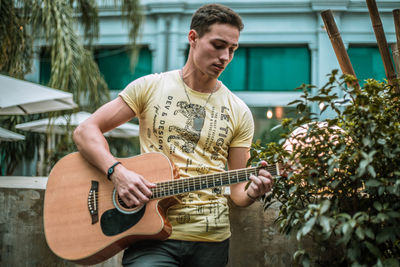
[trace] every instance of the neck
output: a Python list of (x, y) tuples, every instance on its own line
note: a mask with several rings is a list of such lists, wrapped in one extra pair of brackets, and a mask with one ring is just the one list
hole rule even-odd
[(219, 84), (217, 78), (213, 78), (208, 76), (203, 73), (202, 72), (191, 69), (190, 69), (187, 65), (182, 68), (182, 77), (185, 84), (192, 89), (199, 92), (204, 93), (211, 93), (218, 89), (220, 85)]

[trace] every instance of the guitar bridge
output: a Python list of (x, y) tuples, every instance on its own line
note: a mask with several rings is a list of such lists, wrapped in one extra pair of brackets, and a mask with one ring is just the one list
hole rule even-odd
[(92, 224), (94, 224), (98, 222), (98, 181), (93, 181), (92, 179), (91, 184), (91, 188), (88, 195), (88, 209), (91, 216), (92, 222)]

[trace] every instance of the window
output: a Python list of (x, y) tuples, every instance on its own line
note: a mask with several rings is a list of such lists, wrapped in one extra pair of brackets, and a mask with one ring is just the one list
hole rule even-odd
[[(98, 64), (100, 71), (103, 75), (110, 89), (115, 90), (121, 90), (132, 81), (138, 78), (151, 73), (152, 69), (152, 58), (150, 50), (147, 48), (140, 49), (139, 56), (134, 72), (132, 74), (130, 63), (130, 50), (124, 47), (120, 47), (118, 48), (107, 48), (97, 49), (94, 55), (95, 60)], [(50, 79), (51, 69), (50, 55), (47, 50), (43, 50), (40, 61), (40, 83), (46, 85)]]
[(240, 47), (235, 53), (234, 59), (223, 73), (220, 78), (224, 83), (229, 88), (233, 91), (291, 91), (299, 86), (303, 83), (310, 83), (311, 72), (310, 53), (308, 47)]
[(51, 59), (50, 52), (48, 49), (44, 48), (41, 50), (40, 59), (40, 68), (39, 79), (39, 83), (43, 85), (47, 85), (50, 79), (51, 73)]
[(385, 72), (381, 56), (378, 47), (374, 46), (359, 46), (355, 45), (348, 48), (348, 54), (352, 64), (354, 70), (357, 77), (363, 85), (363, 81), (369, 78), (373, 78), (377, 80), (382, 81), (386, 78)]
[(95, 54), (95, 59), (98, 64), (100, 71), (103, 75), (110, 89), (115, 90), (120, 90), (126, 87), (129, 83), (138, 78), (151, 73), (152, 69), (152, 58), (150, 50), (147, 48), (141, 48), (139, 55), (138, 60), (133, 73), (131, 67), (131, 62), (130, 58), (131, 52), (130, 50), (123, 48), (112, 49), (110, 48), (105, 48), (101, 49), (98, 49)]
[(238, 48), (235, 52), (233, 60), (229, 64), (227, 68), (225, 69), (219, 78), (230, 90), (235, 91), (240, 91), (247, 90), (247, 78), (246, 80), (247, 72), (247, 61), (248, 61), (247, 57), (248, 49), (246, 48)]

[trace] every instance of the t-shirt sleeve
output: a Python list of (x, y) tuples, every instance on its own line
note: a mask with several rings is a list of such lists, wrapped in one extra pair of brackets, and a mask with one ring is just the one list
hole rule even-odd
[(150, 76), (144, 76), (134, 81), (127, 85), (123, 91), (118, 94), (128, 105), (135, 113), (138, 117), (142, 113), (145, 107), (148, 100), (149, 95), (147, 92), (149, 91), (151, 80), (152, 80)]
[(230, 147), (251, 147), (252, 142), (254, 133), (254, 123), (252, 115), (250, 110), (246, 107), (247, 108), (240, 109), (244, 112), (239, 116), (239, 122), (236, 124), (238, 125), (235, 130), (234, 135), (234, 136), (230, 145)]

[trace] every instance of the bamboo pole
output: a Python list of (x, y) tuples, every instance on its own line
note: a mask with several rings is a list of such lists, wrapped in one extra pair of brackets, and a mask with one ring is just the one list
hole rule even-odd
[(392, 52), (394, 60), (394, 63), (397, 70), (397, 78), (399, 78), (400, 80), (400, 9), (394, 9), (393, 12), (394, 22), (396, 34), (396, 44), (393, 44), (392, 47)]
[(375, 0), (366, 0), (371, 20), (375, 34), (380, 53), (382, 58), (386, 76), (389, 84), (393, 84), (393, 80), (397, 77), (393, 66), (388, 45), (385, 36), (383, 27)]
[(398, 49), (398, 44), (394, 43), (393, 45), (392, 43), (392, 53), (395, 67), (397, 71), (397, 78), (400, 79), (400, 49)]
[[(355, 78), (356, 76), (353, 68), (349, 57), (343, 42), (339, 31), (335, 22), (334, 17), (331, 10), (325, 10), (321, 12), (321, 16), (324, 22), (326, 30), (328, 34), (341, 69), (344, 74), (348, 74), (353, 75)], [(358, 82), (353, 85), (359, 87)]]

